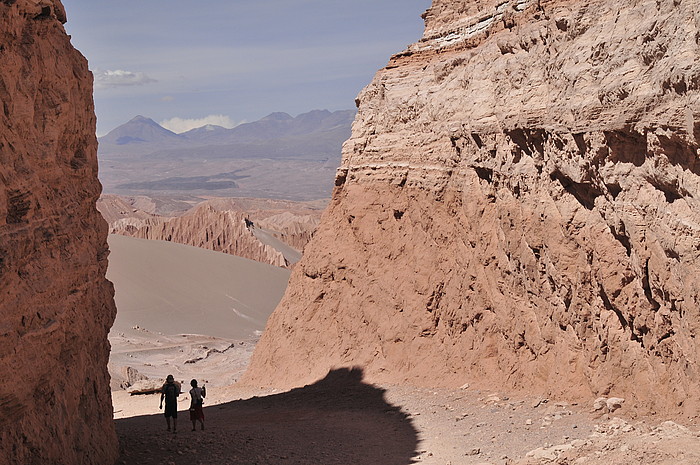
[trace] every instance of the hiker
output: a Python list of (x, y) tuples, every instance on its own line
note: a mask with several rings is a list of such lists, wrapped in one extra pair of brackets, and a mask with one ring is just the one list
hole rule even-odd
[(177, 429), (177, 398), (180, 394), (181, 388), (180, 384), (174, 381), (173, 375), (169, 374), (166, 379), (166, 383), (161, 387), (160, 409), (163, 409), (163, 401), (165, 398), (165, 407), (164, 414), (167, 425), (167, 431), (171, 430), (170, 418), (173, 417), (173, 432), (175, 433)]
[(192, 423), (192, 431), (196, 431), (196, 421), (199, 421), (201, 425), (201, 430), (204, 430), (204, 417), (202, 405), (206, 396), (206, 389), (204, 385), (199, 389), (197, 379), (192, 379), (191, 382), (192, 389), (189, 391), (191, 399), (190, 412), (190, 419)]

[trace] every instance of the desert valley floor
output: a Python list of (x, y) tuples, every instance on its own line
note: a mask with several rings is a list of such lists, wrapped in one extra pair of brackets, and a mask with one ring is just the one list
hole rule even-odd
[(590, 464), (594, 465), (653, 464), (700, 464), (700, 440), (696, 425), (689, 428), (659, 419), (626, 419), (622, 416), (592, 414), (590, 405), (572, 405), (552, 399), (520, 397), (466, 387), (454, 390), (430, 389), (406, 386), (380, 386), (363, 383), (361, 371), (341, 369), (312, 385), (286, 392), (265, 391), (233, 385), (210, 388), (205, 409), (206, 429), (191, 431), (187, 409), (189, 402), (187, 395), (181, 396), (178, 433), (167, 432), (158, 407), (158, 395), (130, 396), (124, 391), (114, 393), (113, 397), (122, 464), (315, 464), (396, 465), (418, 463), (439, 465), (504, 464)]
[[(120, 464), (259, 464), (398, 465), (414, 463), (441, 465), (565, 464), (569, 465), (700, 464), (700, 439), (696, 424), (682, 426), (662, 418), (631, 418), (625, 407), (609, 414), (590, 405), (572, 405), (557, 399), (534, 398), (506, 392), (496, 392), (466, 385), (454, 390), (424, 388), (404, 385), (374, 385), (364, 382), (361, 369), (340, 368), (314, 384), (287, 392), (259, 389), (235, 384), (246, 369), (265, 319), (284, 290), (289, 271), (218, 253), (175, 244), (111, 236), (110, 278), (115, 282), (117, 302), (121, 309), (110, 338), (114, 415), (120, 440)], [(209, 387), (205, 406), (206, 430), (191, 431), (188, 413), (189, 399), (185, 388), (180, 396), (178, 433), (167, 433), (157, 395), (132, 395), (118, 386), (128, 381), (156, 385), (170, 372), (186, 386), (193, 377)], [(159, 301), (134, 291), (148, 279), (148, 288), (164, 291)], [(184, 311), (178, 302), (184, 306), (199, 302), (201, 308), (214, 309), (206, 318), (201, 312)], [(242, 284), (240, 289), (224, 291), (224, 282)], [(150, 315), (145, 320), (136, 305), (148, 306)], [(190, 302), (175, 297), (186, 289)], [(221, 326), (234, 325), (233, 333), (222, 332)], [(127, 300), (122, 294), (125, 285), (132, 289)], [(243, 282), (245, 276), (256, 280), (259, 286)], [(194, 275), (181, 268), (183, 261), (187, 263)], [(204, 269), (217, 271), (208, 276)], [(135, 266), (135, 261), (149, 266)]]

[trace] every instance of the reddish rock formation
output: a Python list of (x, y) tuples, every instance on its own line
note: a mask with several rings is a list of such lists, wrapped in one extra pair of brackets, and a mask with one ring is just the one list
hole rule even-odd
[(121, 219), (127, 218), (148, 219), (155, 217), (156, 204), (150, 198), (143, 196), (129, 197), (107, 194), (102, 194), (98, 200), (96, 205), (98, 210), (106, 221), (111, 224)]
[(315, 230), (318, 226), (320, 217), (317, 215), (299, 215), (289, 212), (284, 212), (279, 214), (264, 217), (255, 221), (256, 225), (270, 232), (270, 234), (296, 250), (301, 251), (311, 239)]
[(393, 59), (358, 96), (359, 112), (338, 173), (332, 201), (315, 236), (293, 274), (287, 294), (269, 321), (245, 379), (263, 385), (294, 385), (319, 379), (333, 366), (363, 365), (370, 380), (454, 386), (467, 382), (579, 399), (613, 395), (626, 398), (625, 408), (688, 415), (699, 414), (700, 349), (696, 340), (700, 327), (700, 161), (698, 155), (700, 136), (700, 13), (695, 2), (683, 0), (496, 1), (436, 0), (427, 12), (424, 38)]
[(310, 239), (318, 223), (317, 215), (296, 215), (290, 212), (278, 213), (274, 210), (242, 211), (237, 199), (219, 199), (203, 202), (186, 212), (181, 216), (171, 218), (147, 214), (137, 209), (122, 209), (116, 213), (115, 208), (125, 203), (104, 199), (101, 203), (100, 209), (105, 217), (117, 218), (120, 212), (134, 217), (122, 217), (110, 223), (110, 233), (146, 239), (170, 241), (226, 253), (282, 267), (289, 267), (298, 261), (301, 256), (300, 251)]
[(148, 219), (126, 218), (113, 222), (110, 228), (112, 233), (145, 239), (169, 241), (227, 253), (271, 264), (277, 266), (287, 266), (288, 262), (282, 253), (257, 239), (251, 230), (252, 223), (246, 221), (246, 215), (233, 211), (217, 211), (207, 204), (203, 203), (179, 217), (172, 218), (162, 217), (155, 217)]
[(107, 334), (115, 316), (112, 285), (105, 279), (107, 264), (107, 226), (94, 207), (101, 188), (97, 178), (95, 119), (92, 97), (92, 78), (85, 59), (72, 46), (64, 29), (65, 11), (58, 0), (20, 0), (0, 2), (0, 316), (0, 464), (111, 464), (117, 457), (117, 441), (113, 424), (107, 365), (109, 350)]

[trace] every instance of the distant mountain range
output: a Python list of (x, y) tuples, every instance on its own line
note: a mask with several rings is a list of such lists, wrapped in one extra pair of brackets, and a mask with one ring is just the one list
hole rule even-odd
[(129, 195), (175, 194), (260, 197), (305, 200), (328, 197), (332, 189), (334, 172), (340, 161), (342, 144), (349, 137), (355, 110), (334, 111), (316, 110), (293, 117), (286, 113), (273, 113), (258, 121), (243, 124), (231, 129), (210, 125), (177, 134), (164, 128), (150, 118), (138, 116), (99, 138), (100, 176), (105, 192)]
[(185, 141), (185, 138), (164, 128), (151, 119), (139, 115), (122, 125), (113, 130), (106, 135), (98, 139), (99, 143), (99, 151), (104, 152), (111, 147), (119, 147), (128, 146), (132, 147), (138, 145), (155, 143), (172, 140)]
[(273, 113), (255, 122), (245, 123), (230, 129), (212, 125), (208, 125), (179, 134), (164, 128), (150, 118), (137, 116), (99, 139), (99, 153), (104, 156), (113, 154), (133, 156), (159, 152), (168, 149), (217, 146), (219, 153), (224, 153), (223, 147), (231, 146), (234, 153), (245, 152), (244, 146), (253, 144), (255, 155), (259, 151), (257, 147), (261, 144), (269, 146), (277, 146), (275, 152), (283, 156), (295, 155), (310, 156), (309, 152), (301, 150), (296, 153), (285, 153), (285, 146), (314, 141), (311, 145), (316, 151), (325, 144), (325, 156), (334, 155), (339, 156), (339, 148), (350, 135), (350, 127), (355, 115), (355, 110), (348, 110), (332, 112), (325, 110), (316, 110), (293, 117), (286, 113)]

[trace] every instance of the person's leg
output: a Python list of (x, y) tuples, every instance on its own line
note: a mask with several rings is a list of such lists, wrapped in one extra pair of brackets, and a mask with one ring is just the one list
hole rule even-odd
[(176, 432), (177, 428), (177, 416), (174, 416), (173, 419), (173, 432)]
[(170, 431), (171, 430), (170, 417), (166, 416), (165, 419), (166, 419), (167, 427), (167, 431)]

